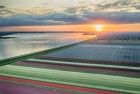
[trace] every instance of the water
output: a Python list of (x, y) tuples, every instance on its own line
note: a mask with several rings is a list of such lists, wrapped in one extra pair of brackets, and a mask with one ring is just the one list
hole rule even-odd
[(15, 37), (17, 38), (4, 39), (0, 39), (0, 60), (8, 58), (31, 53), (43, 50), (54, 48), (66, 45), (78, 42), (88, 39), (92, 37), (91, 35), (83, 35), (80, 33), (17, 33), (19, 34), (7, 35), (9, 37)]
[(82, 43), (80, 44), (75, 46), (59, 51), (51, 53), (50, 53), (42, 56), (44, 57), (48, 57), (61, 58), (66, 59), (64, 58), (83, 60), (87, 60), (96, 61), (94, 60), (101, 61), (109, 61), (116, 62), (127, 63), (125, 62), (132, 63), (140, 63), (140, 46), (138, 45), (104, 45), (90, 44), (86, 44)]

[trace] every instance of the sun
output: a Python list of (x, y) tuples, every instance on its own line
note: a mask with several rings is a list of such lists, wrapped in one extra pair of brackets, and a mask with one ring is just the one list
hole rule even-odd
[(101, 24), (98, 24), (94, 25), (96, 31), (99, 32), (103, 31), (103, 27), (105, 27)]

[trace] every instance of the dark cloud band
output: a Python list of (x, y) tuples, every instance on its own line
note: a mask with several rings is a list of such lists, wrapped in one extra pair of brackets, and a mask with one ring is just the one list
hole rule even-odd
[(119, 23), (140, 23), (140, 13), (135, 12), (127, 13), (129, 12), (121, 13), (123, 12), (118, 13), (114, 12), (110, 13), (95, 13), (87, 12), (84, 14), (83, 12), (82, 16), (77, 15), (73, 15), (65, 13), (54, 13), (47, 15), (37, 15), (39, 16), (35, 15), (36, 16), (30, 15), (25, 15), (13, 16), (6, 18), (0, 18), (0, 26), (10, 26), (27, 25), (51, 25), (68, 24), (77, 24), (90, 23), (95, 20), (100, 19), (109, 21)]

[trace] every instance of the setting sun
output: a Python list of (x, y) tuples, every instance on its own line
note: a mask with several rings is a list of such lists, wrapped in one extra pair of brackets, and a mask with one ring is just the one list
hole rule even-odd
[(103, 25), (99, 24), (95, 25), (94, 26), (96, 31), (99, 32), (103, 30)]

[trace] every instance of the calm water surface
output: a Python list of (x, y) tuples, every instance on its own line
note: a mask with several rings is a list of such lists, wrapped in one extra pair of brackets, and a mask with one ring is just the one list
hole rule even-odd
[(15, 37), (17, 38), (4, 39), (0, 39), (0, 60), (7, 58), (13, 57), (25, 54), (29, 54), (30, 53), (39, 51), (47, 49), (49, 49), (62, 46), (78, 42), (88, 39), (92, 37), (91, 35), (84, 35), (80, 33), (17, 33), (19, 34), (8, 35), (8, 37)]

